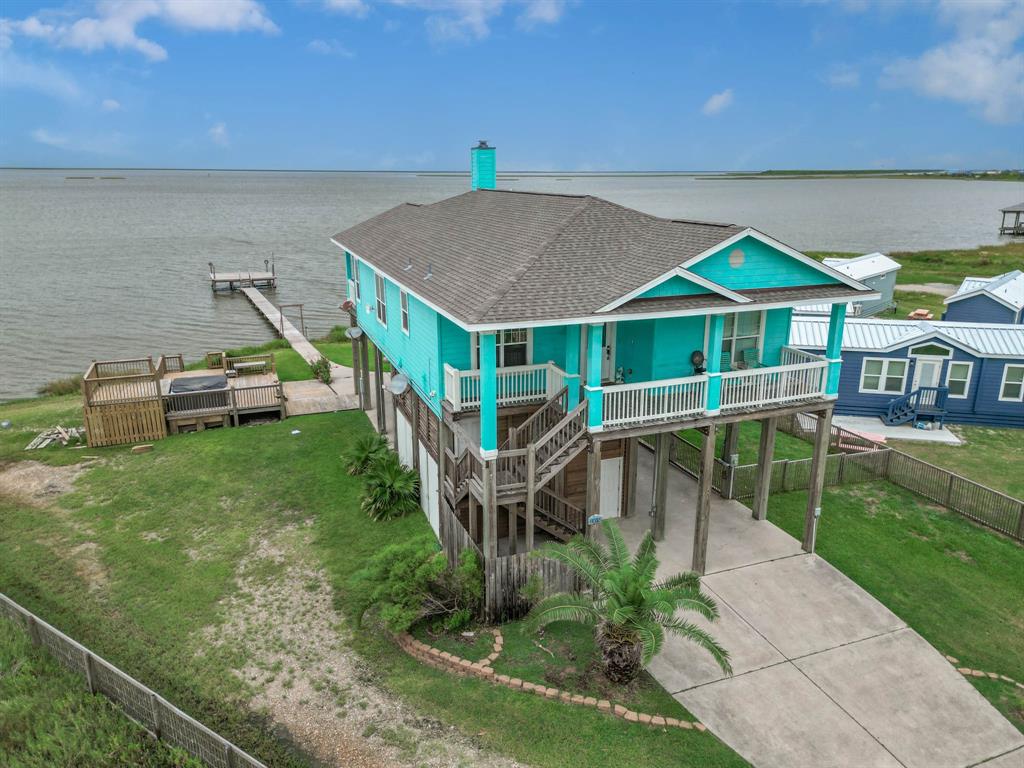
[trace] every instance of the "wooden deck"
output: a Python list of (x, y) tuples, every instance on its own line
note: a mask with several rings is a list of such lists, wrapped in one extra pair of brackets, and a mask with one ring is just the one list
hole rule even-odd
[(209, 275), (212, 290), (233, 290), (256, 286), (276, 288), (277, 280), (275, 271), (252, 271), (218, 272), (214, 271), (211, 264)]

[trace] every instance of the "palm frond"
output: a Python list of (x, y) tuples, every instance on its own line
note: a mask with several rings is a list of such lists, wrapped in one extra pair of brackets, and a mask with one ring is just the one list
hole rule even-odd
[(595, 589), (600, 589), (602, 582), (602, 570), (585, 556), (561, 544), (552, 543), (543, 548), (544, 556), (563, 563), (579, 573), (587, 581), (589, 586)]
[(648, 530), (644, 535), (635, 552), (633, 558), (633, 563), (634, 567), (638, 567), (647, 560), (655, 558), (656, 546), (652, 533)]
[(599, 616), (592, 600), (582, 595), (566, 593), (558, 593), (541, 600), (531, 611), (526, 619), (527, 630), (533, 632), (551, 623), (562, 621), (571, 621), (591, 626), (598, 622)]
[(629, 551), (621, 532), (616, 524), (610, 520), (605, 520), (601, 522), (601, 527), (606, 539), (608, 545), (609, 561), (609, 567), (618, 569), (625, 567), (629, 562)]
[(598, 542), (578, 534), (570, 539), (565, 546), (574, 551), (586, 557), (603, 570), (609, 568), (609, 557), (607, 552), (603, 546)]
[(659, 583), (655, 586), (666, 588), (686, 587), (695, 589), (699, 589), (700, 585), (700, 577), (697, 573), (690, 571), (686, 571), (670, 577)]
[(664, 628), (700, 646), (710, 653), (725, 674), (732, 675), (732, 670), (729, 653), (706, 631), (687, 621), (679, 619), (674, 619), (663, 623)]

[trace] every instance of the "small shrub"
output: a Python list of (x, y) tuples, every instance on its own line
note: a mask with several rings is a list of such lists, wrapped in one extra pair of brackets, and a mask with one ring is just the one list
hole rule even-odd
[(378, 521), (394, 519), (419, 510), (420, 506), (419, 491), (419, 477), (415, 471), (402, 466), (397, 455), (389, 450), (374, 460), (364, 475), (364, 486), (361, 507), (371, 518)]
[(380, 617), (389, 630), (396, 632), (406, 631), (421, 620), (435, 621), (450, 631), (456, 631), (469, 624), (479, 609), (483, 592), (483, 580), (478, 561), (472, 551), (464, 552), (457, 567), (449, 571), (447, 558), (431, 536), (423, 536), (407, 542), (386, 547), (371, 558), (366, 567), (353, 575), (350, 584), (356, 605), (355, 618), (361, 624), (366, 613), (372, 608), (378, 608)]
[(531, 608), (544, 597), (545, 586), (543, 580), (539, 574), (535, 573), (530, 576), (526, 582), (520, 589), (519, 596)]
[(309, 364), (311, 370), (315, 378), (326, 384), (330, 384), (332, 380), (331, 366), (331, 362), (326, 356), (321, 356), (319, 359)]
[(81, 393), (82, 375), (74, 375), (51, 381), (39, 387), (36, 393), (41, 396), (55, 396)]
[(347, 327), (340, 325), (335, 325), (329, 331), (325, 338), (326, 341), (336, 343), (345, 342), (350, 341), (346, 335)]
[(345, 461), (349, 475), (363, 475), (380, 457), (388, 452), (389, 448), (387, 438), (375, 432), (371, 432), (359, 437), (345, 456)]

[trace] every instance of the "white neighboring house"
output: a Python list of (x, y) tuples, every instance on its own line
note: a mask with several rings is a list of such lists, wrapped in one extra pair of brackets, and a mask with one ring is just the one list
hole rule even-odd
[[(894, 293), (897, 272), (901, 268), (900, 264), (885, 254), (876, 252), (852, 258), (825, 258), (824, 264), (878, 291), (881, 297), (877, 299), (852, 302), (847, 305), (847, 315), (861, 317), (871, 316), (895, 306)], [(828, 315), (830, 311), (830, 304), (800, 306), (794, 309), (794, 314), (807, 315)]]

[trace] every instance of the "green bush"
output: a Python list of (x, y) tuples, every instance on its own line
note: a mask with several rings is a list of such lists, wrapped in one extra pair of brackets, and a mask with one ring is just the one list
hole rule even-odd
[(394, 519), (420, 510), (419, 479), (416, 470), (406, 469), (401, 463), (396, 453), (388, 451), (378, 455), (370, 464), (364, 475), (364, 485), (361, 506), (370, 518), (378, 521)]
[(310, 369), (314, 377), (325, 384), (330, 384), (332, 380), (331, 365), (331, 361), (325, 356), (321, 355), (319, 359), (309, 364)]
[(483, 577), (476, 555), (470, 550), (465, 551), (454, 569), (449, 570), (447, 556), (439, 551), (435, 540), (428, 535), (405, 543), (388, 545), (372, 557), (365, 568), (354, 574), (350, 583), (356, 609), (356, 620), (361, 624), (366, 613), (374, 607), (378, 608), (380, 617), (389, 630), (396, 632), (406, 631), (421, 620), (435, 621), (449, 631), (456, 631), (470, 623), (479, 610), (483, 594)]
[(389, 451), (389, 446), (386, 438), (375, 432), (371, 432), (358, 437), (345, 456), (345, 461), (349, 475), (364, 475), (378, 459)]
[(82, 382), (82, 375), (74, 375), (50, 381), (38, 388), (37, 394), (41, 396), (53, 396), (73, 394), (77, 394), (81, 392)]

